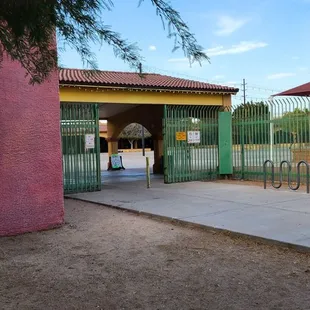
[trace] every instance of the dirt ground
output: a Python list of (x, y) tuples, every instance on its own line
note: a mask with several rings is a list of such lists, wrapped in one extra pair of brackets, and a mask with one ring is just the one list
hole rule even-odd
[(258, 244), (253, 241), (228, 237), (222, 234), (195, 228), (184, 227), (88, 203), (66, 200), (66, 225), (54, 230), (0, 239), (0, 309), (179, 309), (236, 309), (240, 310), (257, 309), (310, 309), (310, 254), (304, 254), (274, 246)]

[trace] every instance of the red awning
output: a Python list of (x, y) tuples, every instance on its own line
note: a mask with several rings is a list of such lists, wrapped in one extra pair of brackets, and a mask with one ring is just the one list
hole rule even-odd
[(310, 82), (306, 83), (296, 87), (282, 92), (274, 95), (272, 96), (310, 96)]

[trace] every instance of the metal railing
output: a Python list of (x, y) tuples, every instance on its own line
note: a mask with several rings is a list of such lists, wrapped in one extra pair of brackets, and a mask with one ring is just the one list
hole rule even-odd
[(271, 184), (273, 188), (278, 189), (282, 187), (283, 183), (283, 165), (286, 164), (288, 168), (287, 178), (288, 188), (295, 191), (299, 189), (301, 184), (300, 169), (300, 167), (303, 163), (306, 167), (306, 188), (308, 195), (310, 190), (309, 179), (310, 181), (309, 172), (309, 164), (305, 161), (303, 160), (299, 161), (296, 167), (297, 169), (297, 175), (296, 186), (293, 186), (292, 183), (291, 176), (292, 166), (290, 162), (286, 160), (281, 161), (279, 168), (279, 183), (277, 186), (275, 183), (275, 166), (273, 161), (271, 160), (266, 160), (263, 165), (264, 183), (264, 189), (266, 189), (267, 185), (267, 163), (271, 164)]
[[(276, 168), (276, 176), (281, 161), (286, 160), (290, 161), (293, 171), (297, 167), (297, 163), (302, 160), (306, 161), (310, 163), (310, 99), (305, 97), (301, 98), (276, 99), (272, 99), (261, 102), (248, 102), (244, 104), (233, 106), (231, 110), (232, 116), (233, 157), (234, 177), (249, 180), (263, 180), (263, 164), (266, 159), (272, 160)], [(305, 176), (302, 172), (301, 177), (301, 182), (306, 183)]]

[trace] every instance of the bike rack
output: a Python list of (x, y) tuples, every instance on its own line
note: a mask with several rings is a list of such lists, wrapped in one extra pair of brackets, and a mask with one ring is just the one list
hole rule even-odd
[(272, 175), (271, 176), (271, 185), (276, 189), (282, 188), (281, 187), (283, 183), (283, 165), (287, 163), (288, 169), (288, 186), (290, 189), (295, 191), (299, 189), (300, 185), (300, 167), (303, 163), (306, 167), (307, 173), (306, 177), (306, 181), (307, 193), (309, 194), (310, 190), (310, 186), (309, 182), (310, 178), (309, 173), (310, 168), (309, 164), (305, 161), (303, 160), (298, 162), (297, 167), (297, 180), (296, 185), (294, 188), (291, 184), (291, 173), (292, 167), (290, 162), (286, 160), (281, 161), (279, 169), (280, 176), (279, 183), (278, 185), (275, 184), (274, 175), (274, 165), (273, 161), (269, 160), (266, 160), (263, 165), (264, 181), (264, 189), (266, 189), (267, 181), (267, 163), (271, 164)]

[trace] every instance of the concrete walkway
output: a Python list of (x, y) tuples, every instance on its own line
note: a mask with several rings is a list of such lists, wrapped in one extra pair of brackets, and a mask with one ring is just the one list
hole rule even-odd
[(239, 233), (300, 246), (310, 247), (310, 195), (303, 192), (294, 192), (286, 190), (279, 191), (272, 189), (263, 190), (264, 187), (244, 185), (236, 180), (236, 184), (217, 182), (196, 182), (165, 185), (162, 179), (152, 179), (152, 188), (147, 190), (142, 175), (132, 178), (128, 175), (131, 182), (127, 182), (125, 175), (121, 180), (116, 178), (104, 183), (101, 192), (75, 194), (70, 197), (88, 201), (166, 217), (226, 230)]

